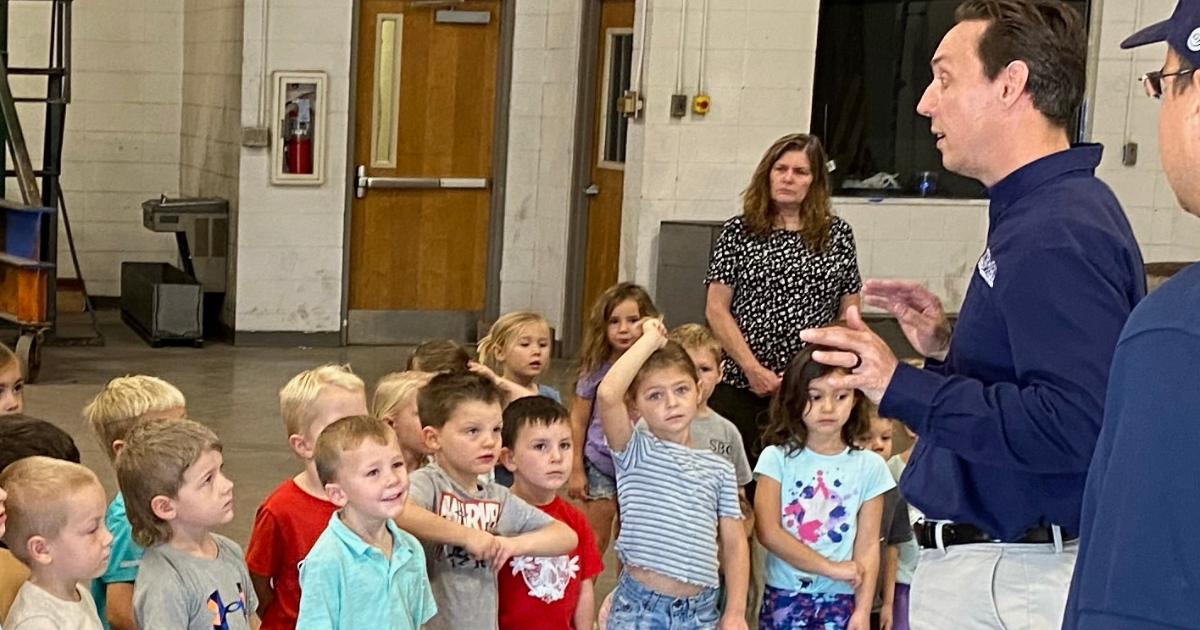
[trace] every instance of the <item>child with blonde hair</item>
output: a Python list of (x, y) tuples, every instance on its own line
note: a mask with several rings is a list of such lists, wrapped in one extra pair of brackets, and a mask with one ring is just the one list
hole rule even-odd
[(552, 345), (552, 339), (549, 324), (540, 314), (530, 311), (518, 311), (501, 316), (492, 326), (487, 335), (477, 343), (478, 363), (471, 364), (471, 369), (491, 378), (507, 394), (510, 401), (520, 397), (542, 395), (561, 403), (561, 395), (554, 388), (535, 382), (549, 365)]
[[(110, 462), (114, 462), (130, 431), (139, 422), (159, 417), (180, 418), (186, 414), (186, 399), (179, 389), (162, 379), (147, 375), (130, 375), (112, 379), (83, 409), (82, 415)], [(92, 592), (102, 625), (107, 630), (136, 630), (132, 607), (134, 584), (144, 550), (133, 541), (123, 494), (118, 491), (106, 510), (105, 525), (114, 537), (108, 564), (104, 573), (92, 582)]]
[(295, 626), (300, 604), (299, 565), (328, 524), (336, 506), (330, 502), (316, 469), (314, 450), (318, 437), (324, 429), (341, 418), (367, 414), (365, 383), (345, 365), (329, 364), (303, 371), (292, 378), (279, 392), (281, 414), (292, 450), (304, 463), (304, 470), (280, 484), (263, 502), (258, 509), (246, 551), (246, 561), (258, 600), (263, 630), (289, 630)]
[(428, 383), (434, 374), (412, 370), (387, 374), (377, 382), (371, 406), (371, 415), (383, 421), (394, 429), (409, 473), (420, 468), (431, 453), (426, 446), (419, 416), (417, 402), (419, 389)]
[(102, 626), (89, 590), (80, 583), (100, 576), (106, 566), (112, 537), (104, 527), (105, 493), (94, 473), (79, 464), (35, 455), (8, 466), (0, 476), (0, 486), (7, 495), (6, 507), (7, 527), (3, 539), (15, 557), (30, 568), (30, 578), (21, 586), (4, 623), (11, 630), (33, 630), (67, 628), (82, 630), (99, 630)]
[(210, 429), (190, 419), (153, 419), (138, 424), (131, 431), (116, 460), (118, 483), (127, 500), (127, 511), (135, 542), (146, 548), (134, 587), (134, 612), (138, 627), (144, 630), (249, 630), (258, 628), (257, 599), (239, 545), (211, 530), (233, 520), (233, 484), (223, 473), (222, 443)]
[(579, 375), (571, 408), (574, 444), (583, 446), (575, 449), (572, 473), (567, 485), (569, 497), (580, 501), (596, 536), (600, 552), (605, 554), (612, 535), (614, 520), (618, 513), (616, 475), (612, 457), (600, 420), (599, 409), (594, 403), (598, 386), (613, 365), (642, 335), (641, 319), (659, 317), (659, 312), (645, 289), (637, 284), (625, 282), (612, 286), (596, 299), (586, 328), (579, 360)]
[(24, 409), (23, 400), (24, 376), (21, 361), (6, 344), (0, 343), (0, 416), (10, 415), (22, 413)]

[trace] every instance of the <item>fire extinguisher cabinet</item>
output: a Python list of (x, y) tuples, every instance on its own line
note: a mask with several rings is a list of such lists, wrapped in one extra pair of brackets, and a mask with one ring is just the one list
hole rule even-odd
[(273, 76), (274, 129), (271, 145), (271, 183), (278, 185), (321, 185), (324, 181), (327, 104), (327, 75), (323, 72), (275, 72)]

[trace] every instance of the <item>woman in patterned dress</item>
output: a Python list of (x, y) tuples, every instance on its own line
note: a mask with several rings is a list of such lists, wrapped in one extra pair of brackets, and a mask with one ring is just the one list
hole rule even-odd
[(723, 377), (709, 400), (710, 407), (733, 422), (741, 432), (752, 466), (758, 457), (760, 428), (772, 394), (779, 388), (781, 373), (801, 348), (800, 330), (825, 325), (842, 317), (849, 306), (859, 304), (860, 276), (851, 226), (831, 213), (831, 185), (825, 154), (818, 138), (805, 134), (794, 134), (778, 139), (765, 153), (743, 195), (743, 214), (727, 221), (712, 254), (707, 280), (706, 318), (724, 348)]

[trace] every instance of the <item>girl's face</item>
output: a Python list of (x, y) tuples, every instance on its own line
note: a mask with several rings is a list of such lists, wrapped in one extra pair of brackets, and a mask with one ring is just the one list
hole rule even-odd
[(828, 374), (810, 381), (808, 391), (808, 403), (803, 418), (810, 437), (827, 437), (840, 435), (841, 429), (849, 419), (855, 404), (855, 392), (851, 389), (836, 389), (829, 384)]
[(21, 372), (19, 362), (13, 361), (0, 370), (0, 416), (19, 414), (23, 412), (23, 392), (24, 382)]
[(404, 451), (410, 453), (429, 454), (426, 446), (419, 417), (417, 403), (418, 397), (415, 393), (410, 396), (408, 400), (393, 408), (385, 417), (385, 421), (391, 424)]
[(504, 348), (497, 353), (497, 358), (503, 366), (504, 376), (514, 376), (524, 379), (534, 379), (541, 374), (548, 363), (551, 347), (551, 340), (549, 328), (544, 322), (531, 322), (518, 331), (514, 339)]
[(619, 354), (629, 349), (640, 337), (642, 333), (641, 327), (636, 324), (643, 318), (636, 300), (626, 299), (612, 309), (606, 324), (606, 339), (615, 352)]
[(868, 430), (855, 438), (856, 445), (864, 449), (877, 453), (886, 460), (892, 456), (893, 436), (893, 425), (891, 420), (872, 415)]
[(653, 371), (643, 376), (638, 385), (635, 400), (636, 411), (645, 419), (652, 433), (665, 439), (671, 439), (689, 428), (698, 408), (700, 397), (697, 381), (682, 369), (670, 367)]

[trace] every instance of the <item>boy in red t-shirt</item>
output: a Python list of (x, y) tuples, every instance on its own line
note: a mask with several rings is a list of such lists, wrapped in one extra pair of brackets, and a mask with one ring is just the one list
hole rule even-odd
[(329, 501), (316, 472), (313, 453), (317, 437), (327, 426), (344, 417), (367, 415), (367, 407), (364, 382), (344, 365), (325, 365), (296, 374), (280, 391), (280, 408), (292, 449), (304, 462), (304, 470), (281, 484), (266, 498), (257, 511), (246, 554), (246, 562), (259, 603), (257, 612), (261, 620), (261, 630), (293, 630), (296, 624), (300, 600), (298, 564), (303, 560), (327, 526), (336, 506)]
[(514, 557), (498, 572), (499, 630), (526, 630), (533, 627), (542, 630), (592, 630), (595, 614), (594, 579), (603, 567), (595, 536), (583, 512), (556, 495), (570, 477), (572, 462), (572, 434), (569, 413), (562, 405), (543, 395), (516, 399), (504, 410), (502, 434), (503, 445), (502, 462), (514, 475), (512, 493), (572, 528), (578, 536), (579, 546), (567, 556), (542, 558)]

